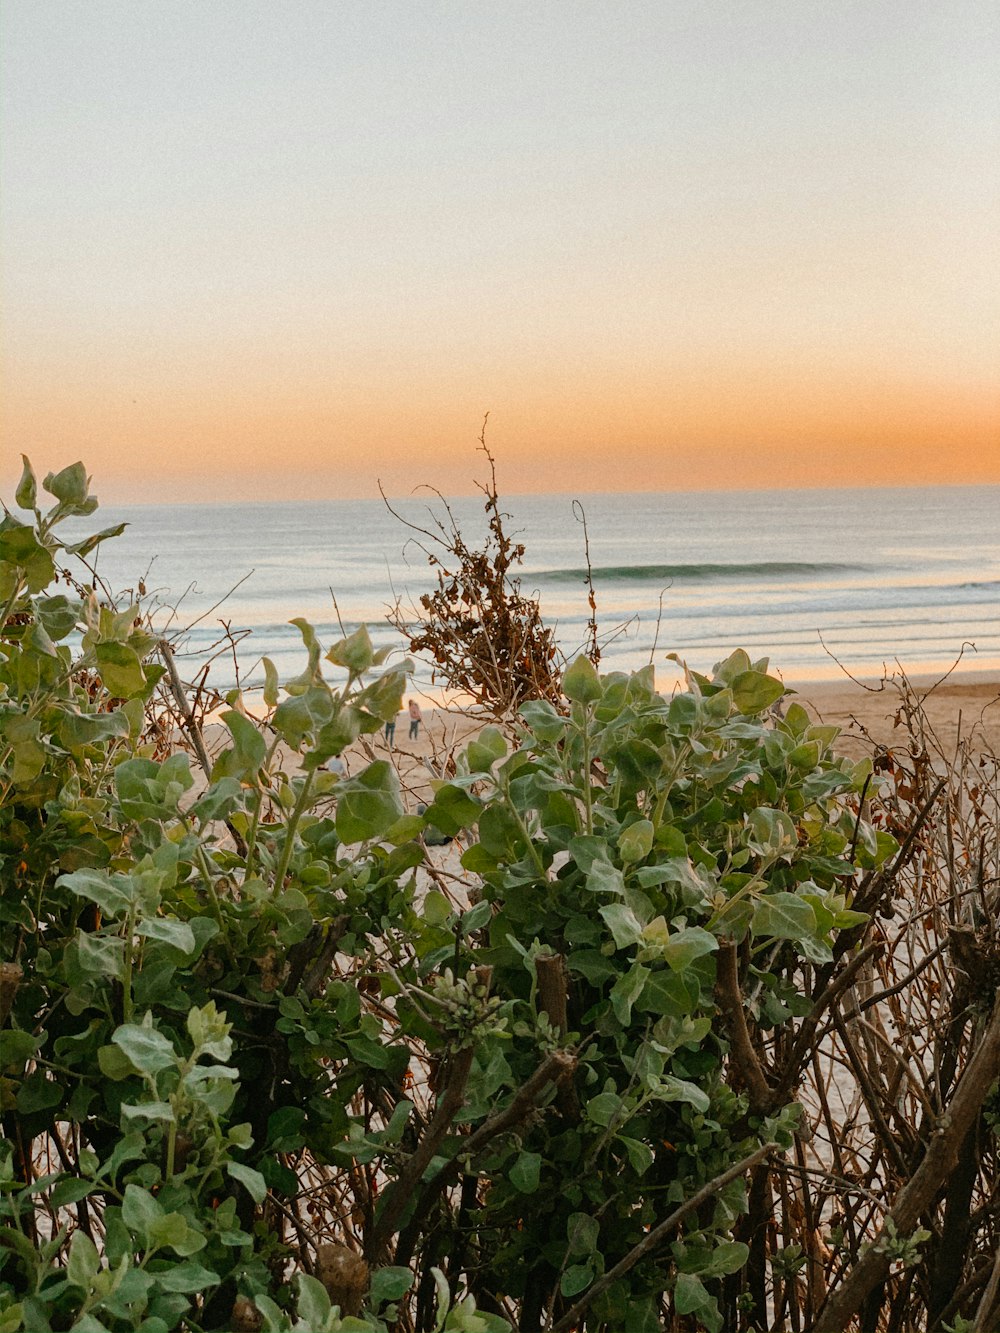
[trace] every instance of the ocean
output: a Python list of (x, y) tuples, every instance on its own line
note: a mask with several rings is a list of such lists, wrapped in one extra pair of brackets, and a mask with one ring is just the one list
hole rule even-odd
[[(964, 650), (963, 667), (1000, 670), (1000, 486), (583, 495), (605, 670), (634, 669), (653, 661), (664, 689), (677, 678), (671, 651), (702, 672), (740, 646), (754, 658), (763, 657), (789, 682), (838, 677), (838, 661), (854, 675), (872, 677), (898, 662), (912, 673), (945, 671)], [(127, 520), (127, 533), (103, 546), (98, 571), (116, 592), (144, 583), (157, 625), (177, 637), (183, 672), (189, 677), (210, 658), (216, 688), (261, 683), (260, 657), (272, 657), (283, 679), (301, 670), (305, 658), (292, 616), (310, 619), (325, 645), (339, 637), (337, 610), (347, 632), (365, 622), (377, 646), (404, 643), (384, 618), (397, 597), (407, 609), (436, 582), (425, 553), (434, 543), (408, 530), (379, 500), (101, 507), (100, 526)], [(537, 594), (568, 658), (584, 645), (588, 616), (583, 529), (568, 495), (511, 496), (509, 529), (525, 547), (521, 587)], [(486, 525), (481, 496), (452, 501), (452, 512), (468, 542), (481, 539)], [(392, 501), (398, 513), (431, 532), (445, 510), (432, 498)], [(414, 686), (436, 697), (429, 666), (418, 663)]]

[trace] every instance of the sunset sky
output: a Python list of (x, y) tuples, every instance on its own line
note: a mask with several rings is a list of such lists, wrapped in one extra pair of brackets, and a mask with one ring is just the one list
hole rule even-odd
[(366, 496), (429, 481), (453, 492), (468, 491), (484, 411), (506, 492), (1000, 481), (1000, 7), (990, 0), (384, 0), (4, 0), (2, 170), (4, 395), (0, 481), (8, 495), (23, 449), (43, 471), (83, 457), (106, 497), (127, 500)]

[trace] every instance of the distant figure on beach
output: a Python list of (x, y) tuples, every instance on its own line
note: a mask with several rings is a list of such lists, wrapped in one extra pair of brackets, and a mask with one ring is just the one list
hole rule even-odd
[(417, 739), (422, 718), (422, 714), (419, 706), (415, 700), (411, 698), (408, 702), (408, 710), (410, 722), (409, 727), (409, 739), (413, 741)]
[(384, 737), (387, 744), (390, 748), (393, 748), (396, 724), (395, 717), (391, 720), (386, 722), (384, 730)]

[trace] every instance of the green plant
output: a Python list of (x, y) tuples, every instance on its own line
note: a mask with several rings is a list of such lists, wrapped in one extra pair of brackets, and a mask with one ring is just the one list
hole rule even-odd
[[(473, 958), (491, 968), (493, 995), (508, 1000), (512, 1040), (496, 1059), (512, 1089), (524, 1085), (545, 1046), (558, 1042), (577, 1053), (572, 1085), (564, 1084), (552, 1115), (527, 1121), (486, 1159), (491, 1186), (474, 1216), (492, 1239), (489, 1258), (480, 1254), (472, 1290), (518, 1296), (526, 1328), (548, 1318), (558, 1329), (582, 1318), (597, 1327), (657, 1327), (662, 1293), (672, 1291), (675, 1308), (718, 1330), (725, 1279), (747, 1265), (744, 1180), (736, 1177), (666, 1248), (642, 1256), (608, 1286), (600, 1277), (630, 1259), (663, 1212), (717, 1178), (763, 1143), (790, 1144), (797, 1115), (792, 1096), (808, 1050), (788, 1050), (782, 1034), (814, 1008), (804, 991), (807, 972), (833, 964), (838, 937), (867, 919), (849, 906), (858, 818), (851, 804), (870, 777), (870, 764), (853, 765), (830, 754), (834, 730), (815, 726), (797, 704), (775, 725), (764, 715), (785, 689), (743, 653), (734, 653), (709, 679), (691, 674), (691, 690), (667, 701), (653, 689), (652, 672), (603, 677), (582, 657), (562, 680), (568, 710), (537, 700), (521, 707), (526, 730), (512, 754), (497, 731), (484, 731), (425, 815), (443, 828), (476, 822), (478, 837), (462, 864), (483, 879), (483, 903), (490, 906)], [(871, 868), (891, 854), (892, 839), (867, 832), (857, 864)], [(468, 1215), (444, 1213), (436, 1253), (455, 1251)], [(428, 1188), (417, 1207), (432, 1203)]]
[[(198, 773), (161, 714), (159, 643), (140, 606), (103, 603), (72, 565), (118, 528), (65, 542), (61, 525), (97, 507), (81, 464), (46, 479), (47, 512), (28, 464), (0, 539), (0, 1331), (364, 1329), (411, 1333), (502, 1333), (503, 1329), (757, 1330), (766, 1327), (841, 1328), (987, 1327), (995, 1307), (996, 1079), (1000, 1064), (995, 936), (997, 807), (994, 778), (930, 762), (919, 711), (905, 697), (909, 758), (850, 763), (794, 700), (775, 718), (785, 687), (739, 651), (668, 700), (655, 691), (652, 671), (602, 676), (581, 657), (553, 688), (481, 730), (421, 814), (407, 812), (395, 770), (378, 760), (341, 775), (329, 763), (399, 710), (408, 665), (389, 666), (362, 629), (326, 650), (300, 619), (305, 669), (283, 685), (269, 662), (261, 702), (233, 692), (220, 716), (224, 737)], [(834, 1066), (865, 1118), (836, 1117), (827, 1096)], [(444, 838), (459, 841), (461, 865), (439, 850)]]

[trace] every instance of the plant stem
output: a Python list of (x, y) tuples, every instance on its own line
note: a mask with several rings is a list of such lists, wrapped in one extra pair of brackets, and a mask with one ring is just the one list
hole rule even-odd
[(589, 727), (591, 719), (591, 714), (589, 705), (584, 708), (584, 720), (581, 732), (581, 738), (583, 754), (583, 793), (585, 809), (585, 832), (589, 835), (593, 835), (593, 811), (590, 768), (591, 764), (590, 737)]
[(524, 839), (530, 856), (541, 879), (547, 879), (547, 873), (543, 862), (525, 821), (511, 799), (508, 788), (504, 785), (503, 794), (507, 807), (513, 816)]
[(201, 873), (207, 888), (214, 917), (219, 927), (221, 933), (225, 934), (225, 926), (221, 908), (221, 904), (205, 851), (199, 842), (196, 848), (196, 856)]
[(315, 770), (311, 770), (304, 779), (286, 828), (286, 836), (272, 888), (272, 896), (278, 892), (285, 879), (293, 852), (295, 830), (300, 819), (306, 808), (315, 774)]
[(125, 941), (125, 958), (123, 982), (123, 1022), (127, 1024), (131, 1022), (133, 1013), (132, 988), (132, 981), (134, 957), (134, 939), (136, 920), (136, 906), (134, 902), (130, 905), (127, 921), (127, 931)]
[(6, 625), (8, 619), (20, 595), (23, 588), (23, 580), (17, 579), (0, 615), (0, 631), (2, 631)]
[[(244, 874), (244, 881), (248, 880), (252, 874), (257, 852), (257, 838), (262, 810), (264, 795), (263, 783), (258, 772), (256, 790), (256, 798), (250, 827), (247, 838), (247, 853)], [(264, 765), (264, 771), (269, 771), (270, 765), (279, 744), (277, 738), (272, 744), (267, 754)]]

